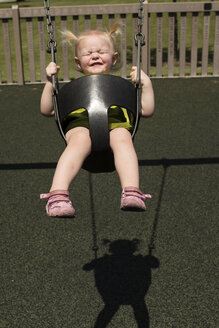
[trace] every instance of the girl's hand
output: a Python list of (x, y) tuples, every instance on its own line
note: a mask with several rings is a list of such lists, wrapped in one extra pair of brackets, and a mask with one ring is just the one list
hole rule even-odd
[(57, 75), (59, 70), (60, 70), (60, 66), (56, 65), (56, 63), (52, 62), (50, 62), (46, 68), (47, 80), (47, 81), (44, 87), (41, 98), (41, 103), (40, 105), (41, 113), (46, 116), (52, 116), (54, 115), (54, 111), (52, 97), (53, 86), (52, 85), (52, 76)]
[[(142, 70), (140, 71), (141, 77), (142, 92), (141, 99), (142, 110), (141, 112), (142, 116), (147, 117), (153, 115), (154, 109), (154, 94), (152, 84), (150, 79)], [(136, 83), (137, 75), (137, 67), (135, 66), (133, 66), (130, 74), (132, 82), (135, 83)]]
[(54, 62), (50, 62), (46, 68), (46, 70), (47, 78), (50, 82), (51, 80), (52, 75), (54, 75), (58, 74), (59, 69), (60, 71), (60, 66), (56, 65)]
[[(141, 77), (141, 82), (142, 86), (147, 86), (149, 82), (150, 85), (150, 78), (145, 74), (143, 70), (140, 71)], [(130, 76), (131, 76), (132, 83), (136, 83), (137, 77), (137, 67), (135, 66), (133, 66), (131, 70)]]

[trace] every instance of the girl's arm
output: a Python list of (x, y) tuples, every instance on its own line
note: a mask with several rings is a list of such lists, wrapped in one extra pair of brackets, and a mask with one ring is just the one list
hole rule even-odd
[[(150, 79), (141, 69), (141, 75), (142, 95), (141, 99), (142, 109), (142, 113), (141, 111), (142, 116), (147, 117), (152, 116), (154, 111), (154, 94), (152, 84)], [(133, 83), (135, 83), (137, 78), (137, 67), (133, 65), (130, 75)]]
[(46, 69), (47, 77), (47, 81), (44, 87), (41, 98), (40, 109), (42, 114), (46, 116), (54, 116), (54, 111), (52, 99), (52, 93), (53, 89), (52, 82), (52, 75), (53, 75), (57, 74), (60, 68), (60, 67), (55, 64), (56, 63), (51, 62), (47, 67)]

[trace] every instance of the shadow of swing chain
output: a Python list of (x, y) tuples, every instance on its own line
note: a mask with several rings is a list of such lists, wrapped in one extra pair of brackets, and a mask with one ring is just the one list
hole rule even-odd
[(95, 261), (97, 258), (97, 252), (99, 248), (97, 244), (97, 235), (96, 228), (95, 211), (94, 205), (93, 192), (92, 175), (89, 171), (89, 175), (88, 177), (89, 181), (89, 185), (90, 201), (91, 217), (92, 231), (93, 243), (92, 250), (94, 251), (94, 255)]
[(152, 255), (152, 251), (155, 250), (155, 243), (157, 232), (157, 228), (159, 219), (160, 209), (162, 201), (163, 193), (165, 184), (166, 176), (168, 165), (163, 165), (163, 169), (164, 169), (161, 183), (160, 188), (159, 196), (158, 201), (158, 202), (155, 214), (155, 218), (154, 218), (152, 231), (150, 241), (148, 248), (149, 248), (149, 255)]
[[(152, 256), (152, 251), (155, 250), (155, 241), (157, 232), (157, 228), (159, 219), (160, 207), (162, 202), (162, 198), (165, 184), (166, 176), (168, 165), (163, 165), (164, 170), (161, 183), (158, 201), (158, 203), (155, 214), (155, 218), (154, 218), (152, 231), (149, 246), (148, 244), (149, 251), (149, 255)], [(89, 171), (88, 181), (89, 179), (89, 186), (90, 200), (91, 218), (92, 232), (93, 244), (92, 249), (94, 252), (94, 257), (96, 261), (97, 259), (97, 253), (99, 248), (97, 242), (97, 238), (95, 212), (93, 194), (92, 174)]]

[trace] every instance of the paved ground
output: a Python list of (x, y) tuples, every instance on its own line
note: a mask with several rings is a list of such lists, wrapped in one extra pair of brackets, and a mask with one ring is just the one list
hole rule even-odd
[[(0, 172), (1, 189), (0, 193), (1, 201), (1, 305), (0, 328), (23, 328), (86, 328), (90, 327), (127, 328), (142, 327), (149, 328), (217, 328), (218, 324), (216, 313), (218, 301), (216, 292), (217, 282), (218, 247), (216, 206), (218, 199), (218, 127), (217, 120), (219, 97), (219, 78), (187, 79), (153, 80), (156, 98), (156, 114), (150, 120), (142, 120), (135, 142), (139, 159), (142, 191), (154, 194), (153, 200), (147, 202), (148, 209), (146, 213), (124, 213), (119, 210), (120, 196), (120, 186), (116, 173), (92, 175), (82, 170), (70, 189), (72, 201), (77, 212), (76, 219), (52, 219), (45, 216), (44, 202), (39, 200), (39, 193), (48, 191), (56, 162), (64, 146), (53, 120), (42, 117), (39, 112), (39, 103), (42, 86), (36, 85), (21, 87), (16, 86), (0, 87), (1, 107), (1, 136), (0, 143), (1, 149)], [(99, 247), (96, 261), (92, 248), (95, 237)], [(149, 252), (151, 241), (155, 248)]]

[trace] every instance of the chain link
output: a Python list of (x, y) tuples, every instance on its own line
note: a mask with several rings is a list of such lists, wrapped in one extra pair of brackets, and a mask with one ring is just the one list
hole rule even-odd
[(57, 43), (54, 38), (54, 27), (52, 23), (51, 15), (50, 10), (50, 1), (48, 0), (44, 0), (44, 7), (47, 23), (47, 31), (50, 37), (50, 39), (47, 44), (49, 54), (53, 49), (53, 52), (56, 52)]
[[(50, 38), (47, 44), (47, 48), (49, 53), (51, 53), (52, 61), (52, 62), (56, 63), (56, 55), (55, 55), (57, 48), (57, 43), (55, 39), (54, 38), (54, 25), (53, 27), (50, 11), (50, 1), (48, 0), (44, 0), (44, 7), (47, 23), (47, 31), (50, 37)], [(55, 75), (52, 75), (53, 94), (53, 98), (54, 106), (55, 108), (57, 106), (55, 96), (56, 95), (58, 94), (58, 83), (57, 79)], [(58, 126), (59, 124), (58, 119), (58, 115), (55, 110), (56, 121), (58, 122)]]
[[(137, 46), (137, 65), (136, 63), (137, 68), (137, 72), (136, 85), (137, 89), (141, 88), (141, 76), (140, 72), (141, 70), (140, 66), (141, 62), (141, 47), (145, 45), (145, 36), (142, 31), (142, 29), (144, 21), (144, 9), (143, 4), (144, 0), (139, 0), (140, 2), (140, 6), (138, 12), (138, 31), (135, 35), (134, 37), (136, 48)], [(139, 104), (139, 111), (141, 107)]]
[(145, 44), (145, 36), (142, 32), (142, 29), (144, 21), (144, 9), (143, 4), (144, 0), (140, 0), (140, 6), (138, 12), (138, 32), (136, 33), (134, 39), (135, 37), (135, 41), (136, 47), (138, 44), (138, 40), (140, 40), (141, 47), (142, 46), (146, 45)]

